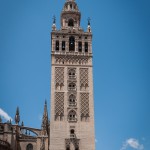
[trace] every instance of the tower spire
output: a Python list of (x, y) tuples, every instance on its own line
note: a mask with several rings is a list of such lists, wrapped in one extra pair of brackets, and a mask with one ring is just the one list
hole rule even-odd
[(42, 125), (41, 125), (44, 136), (46, 134), (48, 134), (48, 115), (47, 106), (47, 102), (45, 99), (44, 111), (42, 121)]
[(20, 121), (20, 118), (19, 107), (17, 107), (16, 112), (15, 119), (15, 123), (18, 125)]

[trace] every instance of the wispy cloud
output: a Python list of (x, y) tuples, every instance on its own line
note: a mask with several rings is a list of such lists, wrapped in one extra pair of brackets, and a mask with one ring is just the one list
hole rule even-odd
[(130, 138), (126, 140), (123, 144), (122, 148), (119, 150), (125, 150), (129, 147), (130, 147), (137, 150), (144, 150), (144, 146), (141, 144), (140, 144), (138, 140), (133, 138)]
[(0, 108), (0, 117), (1, 115), (3, 119), (4, 118), (7, 122), (9, 120), (13, 120), (4, 110)]

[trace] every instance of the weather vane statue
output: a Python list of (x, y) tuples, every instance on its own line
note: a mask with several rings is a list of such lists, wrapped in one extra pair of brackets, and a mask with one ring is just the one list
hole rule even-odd
[(87, 20), (88, 20), (88, 25), (90, 26), (91, 23), (90, 22), (91, 20), (89, 16)]
[(53, 24), (57, 23), (56, 22), (56, 18), (54, 14), (53, 19)]

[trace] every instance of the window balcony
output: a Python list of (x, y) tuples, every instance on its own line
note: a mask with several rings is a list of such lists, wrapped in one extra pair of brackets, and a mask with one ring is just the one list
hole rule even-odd
[(74, 87), (68, 87), (68, 90), (71, 91), (75, 91), (77, 89)]
[(77, 118), (69, 117), (68, 120), (70, 122), (76, 122), (77, 120)]
[(69, 79), (76, 79), (76, 76), (74, 75), (69, 75)]
[(69, 107), (73, 107), (77, 106), (77, 103), (75, 102), (70, 102), (69, 105)]

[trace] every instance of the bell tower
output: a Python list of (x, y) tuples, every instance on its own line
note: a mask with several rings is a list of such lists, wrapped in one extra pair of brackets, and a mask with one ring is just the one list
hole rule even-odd
[(80, 26), (81, 13), (79, 11), (77, 3), (73, 0), (66, 0), (63, 9), (61, 13), (61, 29), (57, 30), (56, 24), (55, 17), (53, 22), (51, 36), (51, 100), (51, 111), (50, 134), (50, 150), (95, 150), (95, 144), (94, 121), (94, 110), (93, 87), (93, 82), (92, 49), (92, 35), (90, 23), (90, 19), (88, 22), (87, 31), (84, 31)]

